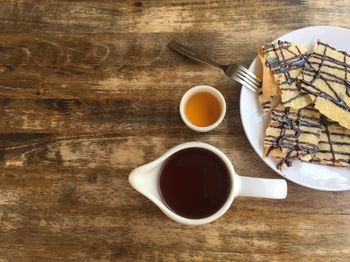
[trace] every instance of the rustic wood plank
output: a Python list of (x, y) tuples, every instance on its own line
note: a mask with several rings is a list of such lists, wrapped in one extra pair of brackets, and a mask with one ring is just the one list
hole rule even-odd
[[(98, 253), (107, 258), (153, 258), (158, 256), (152, 252), (160, 252), (159, 256), (165, 259), (170, 255), (181, 258), (181, 254), (190, 255), (192, 248), (198, 256), (210, 253), (211, 258), (249, 257), (262, 258), (269, 256), (279, 258), (287, 254), (309, 255), (315, 251), (315, 258), (321, 254), (330, 256), (346, 258), (347, 254), (339, 251), (339, 247), (345, 251), (349, 243), (346, 237), (350, 224), (336, 208), (325, 213), (321, 211), (329, 199), (329, 193), (312, 191), (305, 196), (305, 189), (295, 185), (290, 185), (290, 191), (293, 196), (288, 198), (285, 203), (271, 200), (258, 200), (238, 199), (236, 203), (226, 215), (218, 221), (205, 227), (205, 233), (201, 227), (189, 227), (167, 220), (163, 214), (147, 200), (139, 195), (127, 185), (126, 176), (119, 176), (124, 170), (103, 169), (84, 169), (77, 173), (70, 173), (69, 169), (38, 171), (34, 168), (23, 171), (9, 168), (5, 174), (7, 184), (1, 186), (2, 213), (1, 236), (0, 243), (11, 243), (10, 233), (16, 228), (20, 229), (14, 239), (21, 239), (23, 244), (29, 244), (36, 250), (33, 257), (46, 258), (52, 253), (57, 254), (55, 258), (63, 258), (68, 255), (74, 258), (74, 250), (81, 249), (80, 258), (98, 258)], [(325, 201), (319, 209), (313, 205), (308, 206), (301, 204), (316, 200)], [(22, 209), (18, 209), (10, 203), (20, 203)], [(337, 235), (338, 241), (326, 241)], [(127, 189), (116, 191), (115, 186)], [(152, 226), (144, 226), (152, 219)], [(180, 254), (173, 250), (184, 250)], [(129, 245), (139, 248), (129, 249)], [(43, 254), (39, 251), (43, 249), (47, 251)], [(328, 203), (327, 207), (332, 208), (332, 204)], [(36, 202), (28, 201), (28, 197)], [(136, 218), (130, 222), (130, 217)], [(77, 232), (72, 236), (71, 231)], [(336, 224), (331, 222), (342, 221)], [(284, 227), (290, 228), (287, 232)], [(10, 175), (13, 171), (16, 175)], [(259, 220), (254, 219), (258, 215)], [(190, 241), (191, 247), (187, 246)]]
[[(188, 88), (197, 82), (201, 83), (205, 82), (229, 85), (229, 81), (225, 78), (220, 70), (193, 62), (178, 55), (167, 49), (166, 45), (172, 36), (164, 34), (158, 46), (151, 45), (157, 40), (151, 35), (141, 35), (144, 45), (137, 44), (123, 51), (118, 46), (126, 42), (129, 37), (124, 35), (122, 40), (113, 39), (104, 43), (91, 41), (86, 43), (78, 39), (70, 40), (69, 44), (51, 38), (47, 40), (42, 38), (23, 44), (23, 40), (17, 39), (1, 45), (2, 53), (0, 60), (2, 67), (0, 74), (0, 94), (10, 97), (35, 98), (89, 98), (94, 97), (104, 98), (118, 97), (129, 94), (144, 95), (139, 92), (148, 92), (153, 97), (154, 88), (163, 91), (165, 86), (170, 89), (177, 88)], [(247, 52), (230, 52), (229, 56), (222, 54), (233, 47), (229, 42), (226, 46), (212, 52), (207, 53), (223, 62), (240, 61), (244, 56), (246, 65), (254, 56), (255, 45), (249, 57)], [(206, 37), (199, 35), (197, 43), (191, 43), (195, 48), (205, 39), (211, 36), (209, 33)], [(74, 47), (74, 41), (79, 45), (88, 45), (87, 49), (78, 52)], [(40, 47), (48, 50), (43, 55)], [(18, 46), (9, 49), (5, 46)], [(96, 48), (102, 48), (98, 54)], [(179, 35), (178, 40), (185, 39)], [(226, 41), (218, 39), (218, 43)], [(235, 89), (239, 85), (232, 84)], [(206, 47), (196, 48), (199, 50)]]
[[(350, 223), (349, 192), (318, 192), (289, 182), (289, 195), (285, 201), (239, 198), (225, 215), (214, 223), (201, 227), (190, 227), (178, 224), (168, 219), (150, 202), (130, 187), (127, 180), (128, 173), (137, 166), (151, 161), (172, 146), (182, 142), (197, 140), (210, 143), (222, 149), (233, 162), (237, 172), (242, 175), (272, 178), (278, 178), (256, 155), (244, 135), (239, 115), (239, 85), (231, 82), (217, 69), (190, 61), (165, 48), (169, 40), (176, 39), (221, 62), (235, 62), (248, 66), (256, 55), (256, 47), (294, 29), (319, 24), (346, 26), (350, 24), (350, 4), (346, 1), (288, 1), (234, 1), (200, 0), (136, 1), (90, 0), (52, 1), (0, 1), (0, 261), (189, 261), (350, 261)], [(207, 84), (217, 87), (225, 96), (229, 108), (224, 123), (208, 134), (195, 133), (184, 126), (178, 114), (178, 104), (182, 94), (190, 87), (198, 84)]]
[[(105, 100), (107, 99), (95, 100), (79, 100), (75, 99), (67, 100), (48, 99), (34, 100), (19, 99), (15, 100), (4, 99), (0, 99), (0, 109), (3, 115), (0, 124), (0, 131), (7, 133), (22, 132), (55, 133), (59, 132), (66, 133), (105, 133), (130, 132), (137, 130), (145, 134), (150, 133), (167, 133), (169, 134), (180, 131), (189, 134), (193, 133), (184, 126), (178, 112), (179, 105), (178, 102), (185, 91), (172, 95), (172, 100), (165, 99), (160, 96), (155, 97), (151, 100), (121, 99)], [(239, 112), (237, 107), (228, 107), (227, 114), (227, 120), (214, 132), (242, 134), (241, 124), (238, 116)], [(238, 106), (238, 93), (236, 97), (232, 95), (228, 102), (235, 101)], [(174, 97), (178, 101), (173, 101)]]
[[(172, 135), (173, 139), (166, 136), (148, 136), (146, 142), (143, 137), (131, 136), (107, 135), (98, 137), (90, 135), (60, 136), (49, 134), (34, 134), (25, 136), (18, 134), (9, 134), (6, 139), (8, 144), (1, 148), (1, 170), (6, 178), (0, 184), (4, 191), (8, 187), (20, 188), (46, 180), (51, 182), (44, 183), (44, 185), (54, 185), (65, 180), (74, 181), (78, 186), (80, 182), (103, 182), (101, 186), (111, 186), (111, 179), (117, 179), (116, 185), (123, 183), (122, 191), (117, 190), (114, 194), (121, 194), (125, 191), (129, 195), (122, 195), (117, 198), (120, 203), (124, 201), (129, 203), (126, 207), (130, 207), (131, 203), (130, 195), (139, 195), (131, 187), (127, 186), (127, 176), (130, 170), (129, 166), (138, 166), (157, 158), (170, 147), (178, 143), (184, 142), (188, 139), (182, 134)], [(263, 211), (267, 208), (272, 209), (278, 207), (284, 212), (293, 212), (298, 213), (302, 211), (306, 213), (332, 214), (345, 215), (349, 213), (346, 199), (350, 197), (349, 192), (342, 192), (332, 193), (315, 191), (295, 185), (291, 187), (292, 192), (286, 201), (279, 201), (242, 198), (240, 201), (256, 204), (252, 208)], [(275, 177), (266, 166), (261, 166), (261, 161), (258, 156), (254, 155), (246, 140), (239, 136), (233, 137), (229, 141), (225, 141), (226, 135), (202, 135), (199, 140), (216, 145), (226, 153), (233, 162), (238, 173), (247, 176)], [(340, 198), (344, 199), (338, 206), (330, 203)], [(57, 200), (56, 192), (49, 193), (53, 201)], [(96, 194), (93, 190), (90, 195), (99, 198), (102, 194)], [(114, 188), (106, 188), (108, 192), (107, 196), (111, 195)], [(42, 187), (43, 191), (51, 191), (50, 187)], [(106, 199), (96, 204), (103, 204)], [(48, 172), (51, 176), (45, 177)], [(273, 207), (268, 201), (273, 202)], [(148, 201), (141, 197), (142, 201)]]
[[(89, 167), (93, 168), (102, 166), (116, 168), (127, 168), (134, 167), (150, 161), (158, 156), (169, 148), (179, 143), (184, 142), (191, 138), (214, 144), (220, 147), (230, 156), (230, 152), (237, 154), (242, 153), (241, 157), (236, 159), (238, 167), (238, 172), (241, 161), (249, 161), (248, 153), (253, 151), (248, 145), (248, 141), (240, 136), (232, 136), (229, 141), (225, 139), (228, 135), (215, 133), (211, 135), (200, 134), (194, 135), (189, 132), (178, 132), (163, 135), (159, 134), (150, 135), (143, 137), (133, 135), (109, 134), (104, 135), (86, 134), (59, 136), (51, 134), (41, 134), (25, 136), (22, 134), (13, 134), (3, 135), (1, 140), (6, 142), (0, 150), (3, 167), (12, 166), (18, 166), (22, 167), (31, 166), (37, 167), (49, 165), (54, 165), (81, 168)], [(248, 169), (245, 173), (254, 172), (254, 169)], [(259, 158), (255, 156), (255, 161), (260, 162)]]

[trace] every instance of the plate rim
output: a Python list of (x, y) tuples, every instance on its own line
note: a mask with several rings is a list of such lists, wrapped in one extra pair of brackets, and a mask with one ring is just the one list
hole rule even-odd
[[(303, 183), (294, 179), (292, 179), (284, 174), (279, 170), (274, 168), (259, 154), (258, 150), (253, 143), (251, 139), (252, 138), (247, 135), (247, 128), (244, 123), (243, 119), (242, 110), (242, 99), (243, 85), (241, 85), (240, 98), (240, 106), (239, 104), (241, 122), (244, 130), (245, 135), (247, 138), (251, 146), (260, 159), (264, 162), (264, 164), (270, 168), (273, 172), (294, 183), (301, 186), (312, 189), (321, 191), (336, 192), (346, 191), (350, 190), (350, 184), (346, 187), (338, 189), (333, 189), (325, 187), (319, 186), (312, 186)], [(297, 29), (290, 31), (275, 39), (271, 42), (277, 42), (275, 41), (281, 40), (288, 35), (292, 33), (295, 33), (299, 31), (316, 29), (317, 30), (322, 29), (339, 30), (346, 31), (350, 34), (350, 29), (337, 26), (330, 26), (326, 25), (324, 26), (320, 25), (318, 26), (313, 26), (305, 27)], [(248, 68), (250, 69), (257, 61), (257, 55), (250, 64)]]

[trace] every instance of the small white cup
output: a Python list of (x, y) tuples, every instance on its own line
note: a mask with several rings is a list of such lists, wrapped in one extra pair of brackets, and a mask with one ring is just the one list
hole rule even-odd
[[(180, 114), (182, 119), (187, 126), (191, 129), (198, 132), (208, 132), (216, 128), (222, 121), (223, 120), (226, 113), (226, 103), (224, 98), (222, 94), (216, 89), (210, 86), (206, 85), (198, 85), (200, 86), (195, 86), (188, 90), (182, 97), (180, 104)], [(203, 127), (197, 126), (191, 123), (187, 117), (185, 111), (186, 105), (191, 96), (200, 92), (204, 92), (209, 93), (214, 96), (216, 97), (220, 104), (221, 109), (221, 113), (220, 116), (216, 122), (208, 126)]]

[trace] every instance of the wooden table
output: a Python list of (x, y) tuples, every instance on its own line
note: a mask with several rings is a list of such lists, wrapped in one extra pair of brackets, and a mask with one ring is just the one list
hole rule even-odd
[[(346, 1), (225, 1), (208, 0), (180, 1), (117, 1), (107, 0), (65, 1), (42, 0), (38, 1), (1, 1), (0, 14), (0, 261), (45, 261), (68, 260), (133, 261), (137, 260), (176, 261), (281, 261), (350, 261), (350, 192), (319, 192), (290, 183), (288, 198), (282, 201), (240, 198), (222, 218), (211, 224), (199, 227), (190, 227), (173, 222), (148, 200), (132, 189), (128, 182), (128, 174), (135, 167), (153, 160), (170, 147), (185, 141), (198, 140), (211, 143), (224, 151), (232, 161), (238, 173), (247, 176), (278, 178), (255, 154), (244, 134), (239, 115), (239, 85), (231, 82), (217, 69), (190, 61), (166, 49), (168, 40), (175, 39), (189, 45), (221, 62), (236, 62), (247, 66), (256, 55), (256, 47), (294, 29), (312, 25), (336, 25), (346, 27), (350, 25), (350, 3)], [(200, 84), (216, 86), (224, 95), (228, 104), (228, 111), (223, 124), (213, 132), (201, 134), (189, 130), (181, 121), (178, 112), (179, 99), (188, 88)]]

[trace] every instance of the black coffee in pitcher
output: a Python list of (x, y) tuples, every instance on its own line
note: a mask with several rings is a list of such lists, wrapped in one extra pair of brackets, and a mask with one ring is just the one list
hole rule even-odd
[(231, 190), (231, 180), (229, 171), (226, 165), (222, 159), (214, 153), (206, 149), (200, 148), (188, 148), (179, 151), (170, 156), (164, 164), (162, 168), (159, 180), (160, 191), (163, 199), (169, 208), (179, 215), (187, 218), (196, 219), (209, 217), (215, 213), (223, 206), (227, 199)]

